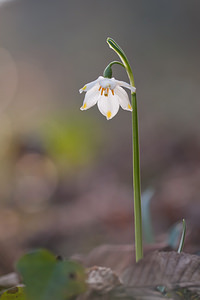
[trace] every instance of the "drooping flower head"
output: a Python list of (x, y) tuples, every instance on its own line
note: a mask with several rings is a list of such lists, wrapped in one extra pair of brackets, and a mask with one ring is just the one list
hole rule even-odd
[(120, 106), (125, 110), (132, 111), (132, 107), (128, 97), (127, 93), (121, 86), (129, 89), (133, 92), (135, 92), (136, 88), (125, 82), (116, 80), (115, 78), (104, 78), (103, 76), (99, 76), (96, 80), (89, 83), (79, 90), (80, 94), (84, 91), (86, 92), (83, 104), (80, 110), (86, 110), (97, 104), (100, 111), (107, 119), (107, 120), (111, 119), (116, 115), (118, 111)]

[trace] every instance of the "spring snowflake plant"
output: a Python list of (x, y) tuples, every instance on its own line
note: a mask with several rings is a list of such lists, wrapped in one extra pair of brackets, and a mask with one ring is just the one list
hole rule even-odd
[[(86, 110), (97, 104), (100, 111), (108, 120), (112, 119), (117, 113), (120, 106), (125, 110), (132, 112), (133, 155), (133, 175), (134, 197), (134, 210), (135, 232), (135, 242), (136, 262), (143, 257), (142, 234), (141, 202), (140, 179), (139, 147), (138, 126), (136, 91), (133, 74), (127, 58), (124, 52), (116, 42), (112, 39), (108, 37), (107, 43), (117, 54), (120, 57), (121, 61), (114, 61), (109, 64), (104, 71), (103, 76), (99, 76), (96, 80), (84, 85), (79, 91), (81, 93), (86, 92), (81, 110)], [(112, 65), (117, 64), (125, 68), (131, 84), (114, 79), (112, 76)], [(122, 88), (128, 88), (131, 92), (131, 96), (132, 104), (129, 100), (128, 93)]]

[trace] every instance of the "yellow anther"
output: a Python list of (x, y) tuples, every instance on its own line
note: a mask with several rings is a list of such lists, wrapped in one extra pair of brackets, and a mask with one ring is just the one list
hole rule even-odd
[(84, 103), (83, 108), (84, 109), (88, 106), (86, 105), (88, 104)]
[(113, 89), (111, 90), (113, 97), (114, 95), (114, 90)]
[(132, 107), (129, 103), (128, 105), (128, 109), (132, 110)]
[(102, 87), (101, 94), (102, 96), (105, 89), (103, 88)]
[(110, 119), (111, 117), (111, 111), (108, 111), (107, 114), (107, 118)]
[(107, 88), (104, 94), (104, 96), (106, 96), (107, 97), (109, 92), (109, 88)]
[(85, 90), (87, 88), (86, 84), (82, 89), (83, 90)]
[(102, 87), (100, 85), (99, 90), (100, 91)]

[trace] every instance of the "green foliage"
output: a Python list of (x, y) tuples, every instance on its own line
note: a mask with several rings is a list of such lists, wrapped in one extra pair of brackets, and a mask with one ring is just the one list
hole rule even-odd
[(0, 299), (3, 300), (25, 300), (26, 298), (24, 291), (24, 287), (19, 286), (18, 288), (17, 286), (12, 288), (11, 288), (6, 291), (1, 295)]
[(155, 238), (154, 237), (151, 212), (150, 210), (151, 202), (154, 192), (152, 189), (147, 189), (147, 190), (143, 192), (141, 197), (142, 197), (141, 205), (142, 213), (142, 221), (143, 229), (144, 239), (146, 243), (151, 244), (153, 243)]
[(63, 261), (57, 260), (55, 256), (50, 252), (43, 249), (34, 251), (23, 256), (18, 262), (16, 267), (18, 271), (21, 275), (23, 279), (25, 286), (25, 290), (28, 300), (65, 300), (82, 293), (86, 290), (85, 276), (85, 272), (83, 267), (77, 263), (73, 261)]
[(185, 237), (186, 231), (186, 223), (184, 218), (182, 221), (182, 223), (180, 222), (175, 223), (170, 230), (167, 243), (172, 249), (177, 249), (178, 254), (179, 253), (182, 251), (184, 244)]
[(40, 130), (43, 139), (48, 150), (51, 155), (57, 162), (61, 166), (66, 168), (67, 166), (71, 167), (78, 167), (89, 163), (93, 160), (100, 145), (101, 136), (100, 131), (96, 125), (94, 128), (94, 123), (90, 120), (88, 118), (83, 120), (79, 117), (71, 115), (67, 117), (60, 114), (57, 116), (52, 116), (48, 119), (42, 121), (44, 122), (40, 125)]

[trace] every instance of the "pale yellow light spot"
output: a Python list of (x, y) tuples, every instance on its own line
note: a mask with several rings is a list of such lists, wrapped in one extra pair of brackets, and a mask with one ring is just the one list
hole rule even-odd
[(111, 117), (111, 111), (108, 111), (107, 114), (107, 118), (110, 119)]
[(86, 90), (87, 86), (85, 85), (82, 89), (83, 91)]
[(86, 109), (87, 105), (88, 104), (84, 103), (83, 108), (84, 109)]
[(128, 104), (128, 109), (132, 110), (132, 108), (130, 104)]

